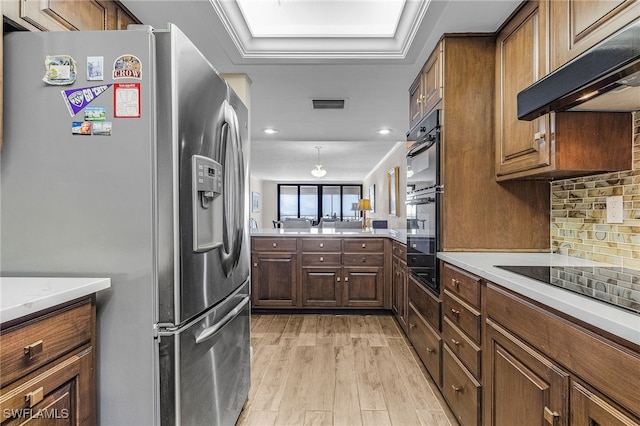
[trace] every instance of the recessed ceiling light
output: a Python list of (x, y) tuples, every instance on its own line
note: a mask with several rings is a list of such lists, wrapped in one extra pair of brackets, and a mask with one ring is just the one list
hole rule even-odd
[(390, 129), (381, 129), (376, 132), (381, 135), (386, 135), (391, 133), (393, 131)]
[(263, 130), (264, 133), (269, 134), (277, 134), (279, 131), (276, 129), (271, 128), (267, 128)]

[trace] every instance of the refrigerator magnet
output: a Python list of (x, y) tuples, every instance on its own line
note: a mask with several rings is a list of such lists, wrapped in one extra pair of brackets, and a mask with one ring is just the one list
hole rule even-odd
[(73, 84), (76, 80), (76, 64), (73, 58), (68, 55), (47, 55), (45, 59), (45, 75), (42, 80), (49, 85), (68, 85)]
[(112, 127), (112, 122), (108, 121), (104, 121), (100, 122), (93, 122), (92, 125), (92, 134), (94, 135), (109, 136), (111, 135)]
[(61, 91), (62, 95), (71, 117), (75, 115), (87, 106), (91, 102), (108, 89), (113, 84), (111, 84), (66, 90)]
[(95, 107), (87, 106), (84, 110), (84, 119), (87, 121), (106, 121), (106, 107)]
[(114, 83), (114, 117), (119, 118), (140, 118), (140, 83)]
[(72, 125), (72, 134), (75, 135), (91, 135), (92, 129), (92, 123), (89, 121), (83, 121), (81, 122), (73, 122)]
[(104, 56), (87, 56), (87, 80), (92, 81), (100, 81), (104, 80)]
[(119, 57), (115, 60), (113, 68), (113, 79), (120, 79), (131, 78), (141, 80), (142, 78), (142, 65), (140, 61), (137, 57), (133, 55), (127, 54)]

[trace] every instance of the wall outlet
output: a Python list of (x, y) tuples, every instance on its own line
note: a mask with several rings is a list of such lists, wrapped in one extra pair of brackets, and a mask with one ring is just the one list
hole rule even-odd
[(623, 223), (623, 196), (611, 196), (606, 198), (606, 203), (607, 223)]

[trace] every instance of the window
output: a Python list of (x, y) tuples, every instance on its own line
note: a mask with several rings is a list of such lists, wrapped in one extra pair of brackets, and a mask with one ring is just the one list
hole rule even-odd
[(300, 185), (280, 184), (278, 188), (278, 220), (283, 220), (287, 218), (308, 218), (314, 223), (318, 223), (321, 217), (335, 217), (342, 220), (353, 220), (359, 218), (360, 213), (352, 210), (353, 203), (357, 203), (362, 196), (362, 185)]

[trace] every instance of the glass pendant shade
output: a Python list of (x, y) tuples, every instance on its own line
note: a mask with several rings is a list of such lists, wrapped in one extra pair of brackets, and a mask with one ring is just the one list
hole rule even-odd
[[(321, 164), (316, 164), (314, 169), (311, 170), (311, 174), (316, 178), (320, 178), (326, 175), (327, 171), (323, 169)], [(319, 146), (314, 147), (317, 149), (318, 153), (318, 159), (317, 163), (320, 163), (320, 151), (321, 147)]]

